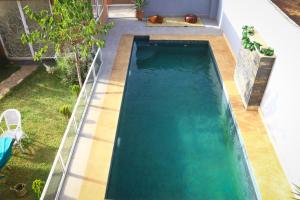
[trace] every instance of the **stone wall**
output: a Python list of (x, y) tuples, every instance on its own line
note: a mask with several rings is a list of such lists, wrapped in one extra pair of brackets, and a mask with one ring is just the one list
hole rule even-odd
[(239, 53), (236, 67), (234, 76), (235, 80), (240, 92), (244, 105), (247, 110), (257, 110), (260, 105), (272, 68), (273, 64), (275, 60), (275, 57), (262, 56), (259, 52), (255, 51), (252, 52), (247, 49), (241, 47)]

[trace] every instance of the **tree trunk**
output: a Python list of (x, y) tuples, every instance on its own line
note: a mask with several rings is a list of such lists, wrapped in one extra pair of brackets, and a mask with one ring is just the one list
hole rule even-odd
[(75, 51), (75, 61), (77, 73), (78, 80), (80, 88), (82, 88), (83, 85), (82, 80), (81, 73), (81, 69), (79, 55), (78, 51)]

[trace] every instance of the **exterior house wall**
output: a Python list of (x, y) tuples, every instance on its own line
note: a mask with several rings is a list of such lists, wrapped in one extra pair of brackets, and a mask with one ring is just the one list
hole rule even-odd
[(218, 10), (219, 0), (183, 0), (185, 1), (179, 0), (166, 1), (156, 0), (148, 0), (148, 3), (144, 10), (145, 10), (145, 16), (155, 15), (170, 16), (168, 17), (177, 16), (183, 16), (190, 13), (191, 14), (195, 14), (199, 16), (204, 16), (212, 18), (216, 18)]
[(253, 25), (258, 30), (265, 41), (275, 49), (276, 59), (261, 105), (261, 112), (271, 139), (273, 143), (279, 159), (290, 182), (296, 184), (300, 184), (300, 158), (299, 154), (300, 150), (300, 125), (299, 121), (300, 105), (299, 107), (300, 97), (300, 53), (299, 49), (300, 43), (300, 27), (295, 24), (286, 16), (269, 0), (253, 0), (249, 1), (243, 0), (239, 1), (233, 0), (224, 0), (220, 3), (223, 13), (219, 16), (220, 24), (232, 48), (234, 54), (237, 56), (241, 43), (241, 29), (243, 25)]
[(0, 1), (0, 32), (3, 43), (5, 48), (8, 55), (7, 56), (8, 58), (13, 57), (32, 57), (31, 50), (30, 52), (30, 47), (27, 45), (23, 45), (20, 39), (21, 36), (24, 31), (24, 27), (17, 3), (16, 1)]
[[(37, 12), (41, 10), (50, 10), (50, 4), (49, 0), (24, 0), (22, 1), (21, 2), (21, 6), (24, 7), (27, 5), (34, 11)], [(28, 31), (31, 32), (35, 30), (39, 27), (36, 22), (33, 21), (29, 19), (27, 15), (24, 14), (25, 19), (28, 27)], [(43, 56), (44, 57), (53, 57), (54, 55), (54, 47), (51, 45), (49, 45), (49, 49), (48, 50)], [(33, 44), (33, 51), (36, 52), (40, 47), (41, 46), (37, 44)]]
[[(8, 59), (17, 60), (23, 60), (27, 59), (32, 60), (34, 51), (36, 51), (41, 47), (35, 43), (34, 45), (28, 44), (23, 45), (21, 41), (21, 36), (25, 31), (30, 32), (37, 29), (38, 27), (36, 23), (32, 21), (21, 11), (24, 6), (29, 5), (33, 11), (38, 11), (44, 9), (50, 9), (50, 3), (53, 0), (24, 0), (20, 1), (8, 0), (2, 0), (0, 3), (0, 31), (1, 41), (6, 51)], [(104, 22), (107, 17), (107, 0), (93, 0), (92, 2), (95, 9), (96, 1), (98, 1), (100, 9), (103, 7), (103, 14), (101, 17), (101, 21)], [(54, 47), (50, 45), (48, 50), (46, 54), (44, 54), (43, 58), (50, 58), (54, 57)], [(96, 12), (97, 16), (101, 13), (99, 8), (99, 12)]]

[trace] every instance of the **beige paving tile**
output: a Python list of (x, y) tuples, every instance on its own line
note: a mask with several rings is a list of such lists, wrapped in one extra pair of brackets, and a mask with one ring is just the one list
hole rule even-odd
[(131, 49), (133, 38), (132, 36), (125, 36), (121, 39), (120, 44), (110, 78), (106, 84), (108, 86), (106, 90), (103, 102), (99, 107), (101, 113), (97, 121), (97, 126), (89, 156), (87, 163), (87, 167), (84, 174), (85, 179), (82, 183), (80, 191), (79, 199), (104, 199), (109, 170), (113, 148), (113, 144), (115, 137), (120, 109), (121, 105), (125, 82), (128, 65)]

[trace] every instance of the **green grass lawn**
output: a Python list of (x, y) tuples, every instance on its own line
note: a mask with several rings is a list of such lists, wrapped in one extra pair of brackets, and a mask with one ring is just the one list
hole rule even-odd
[(9, 63), (7, 60), (0, 60), (0, 82), (6, 79), (7, 78), (16, 71), (20, 69), (20, 67), (14, 64)]
[(7, 200), (16, 199), (15, 195), (11, 192), (9, 187), (21, 182), (27, 184), (28, 195), (20, 199), (33, 200), (35, 197), (31, 187), (32, 182), (36, 179), (46, 180), (50, 170), (59, 146), (68, 121), (58, 110), (64, 104), (74, 105), (77, 97), (73, 95), (68, 87), (63, 85), (57, 77), (50, 75), (42, 68), (40, 68), (15, 88), (5, 97), (0, 102), (0, 112), (2, 112), (6, 109), (11, 108), (17, 108), (21, 113), (23, 130), (25, 131), (32, 141), (27, 146), (26, 153), (22, 154), (18, 148), (14, 148), (12, 157), (8, 164), (11, 169), (5, 168), (4, 173), (7, 177), (7, 184), (0, 184), (0, 200), (2, 197)]

